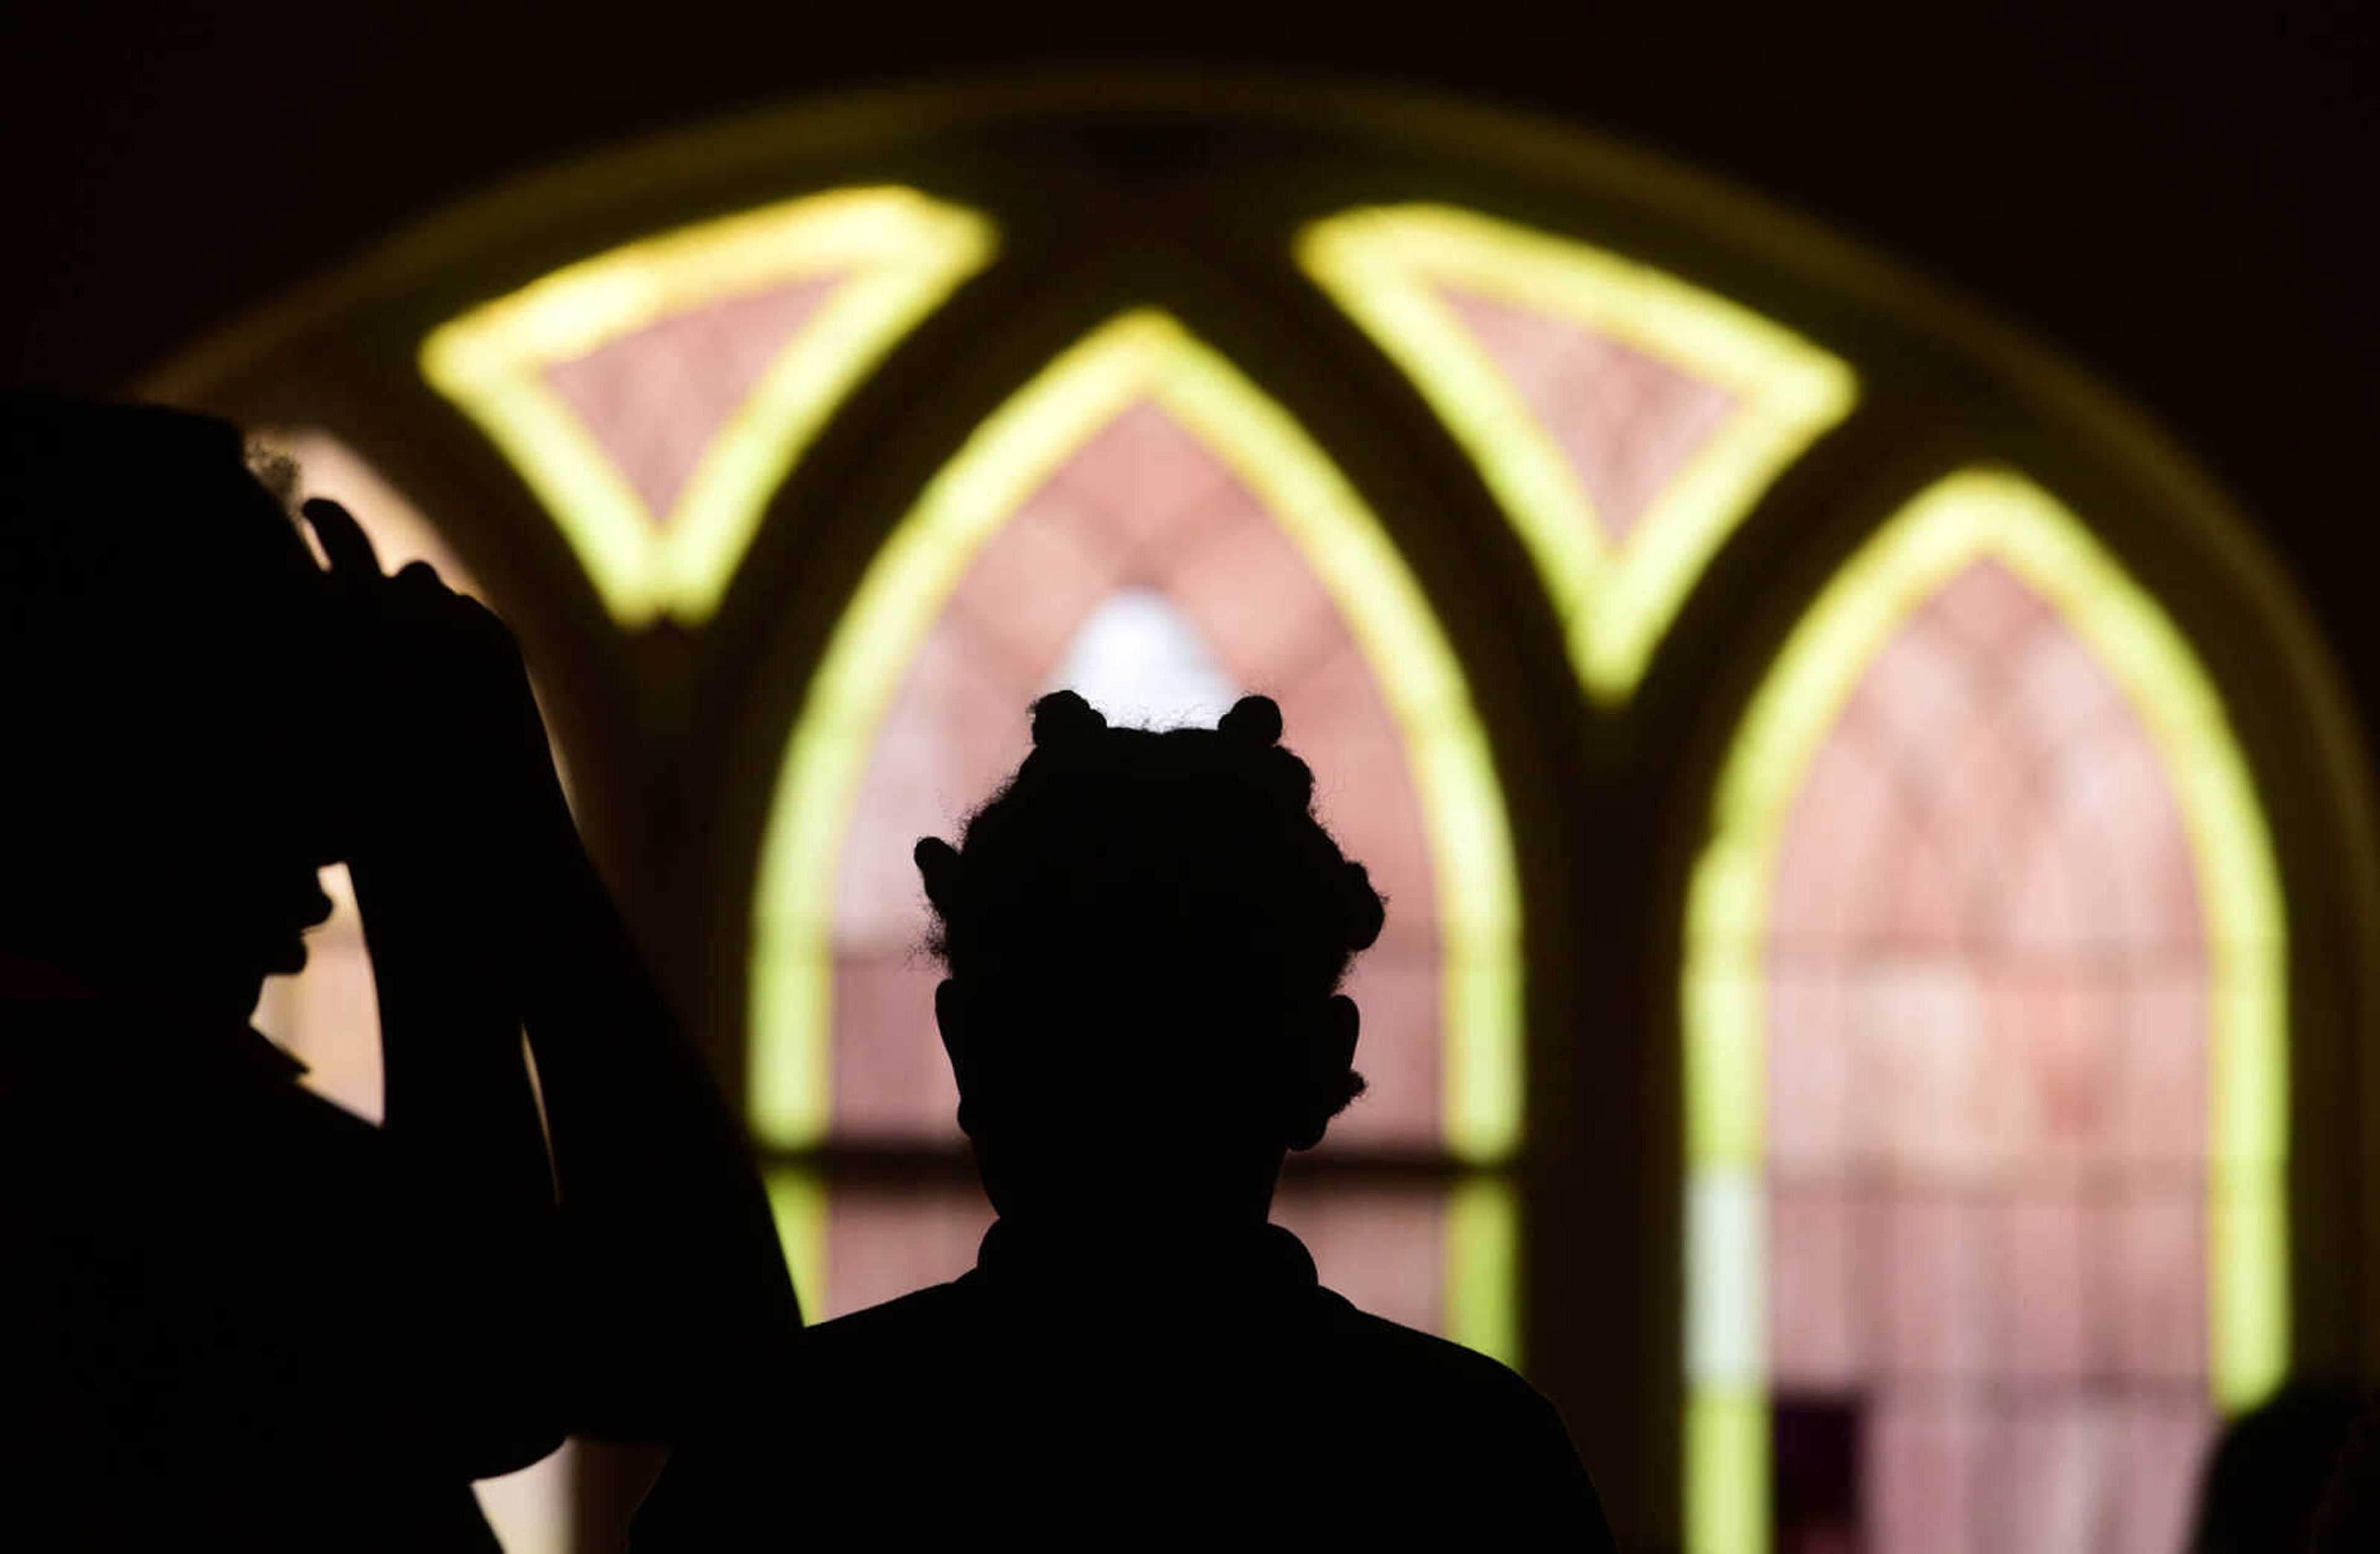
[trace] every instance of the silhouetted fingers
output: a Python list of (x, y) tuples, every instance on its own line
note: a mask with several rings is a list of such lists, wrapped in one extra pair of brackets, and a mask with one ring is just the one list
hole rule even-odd
[(415, 560), (403, 566), (394, 577), (394, 581), (401, 592), (415, 598), (438, 598), (450, 595), (452, 591), (429, 562)]
[(467, 624), (465, 628), (476, 634), (482, 641), (498, 646), (511, 653), (517, 653), (517, 644), (510, 627), (495, 612), (481, 601), (468, 595), (457, 595), (457, 616)]
[(380, 576), (380, 563), (370, 542), (357, 521), (337, 503), (322, 498), (312, 498), (303, 503), (302, 514), (321, 541), (334, 575), (350, 578)]
[(499, 648), (509, 653), (516, 651), (511, 631), (498, 616), (480, 601), (452, 589), (428, 562), (415, 561), (402, 567), (392, 579), (392, 598), (426, 629), (458, 646), (468, 643), (481, 649)]

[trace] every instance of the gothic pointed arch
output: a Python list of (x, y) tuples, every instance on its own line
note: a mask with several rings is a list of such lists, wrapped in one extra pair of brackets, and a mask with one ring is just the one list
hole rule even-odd
[[(990, 417), (933, 480), (863, 575), (820, 660), (789, 744), (763, 848), (755, 909), (748, 1099), (756, 1131), (781, 1150), (859, 1139), (949, 1140), (954, 1099), (931, 1026), (932, 968), (915, 952), (925, 925), (906, 856), (917, 835), (949, 832), (1027, 748), (1026, 704), (1062, 677), (1100, 687), (1119, 717), (1211, 716), (1245, 690), (1271, 694), (1283, 705), (1289, 742), (1317, 768), (1318, 809), (1391, 899), (1391, 928), (1359, 964), (1349, 990), (1367, 1011), (1363, 1059), (1374, 1089), (1332, 1134), (1348, 1147), (1418, 1150), (1492, 1165), (1508, 1159), (1519, 1135), (1518, 887), (1501, 795), (1463, 673), (1415, 581), (1359, 497), (1281, 409), (1166, 314), (1144, 310), (1117, 318), (1063, 354)], [(1431, 1263), (1445, 1269), (1510, 1268), (1501, 1189), (1430, 1209)], [(1432, 1280), (1433, 1300), (1482, 1313), (1434, 1319), (1506, 1347), (1508, 1293), (1488, 1278)], [(790, 1188), (787, 1220), (817, 1225), (821, 1210)]]
[(2173, 623), (2053, 497), (2013, 472), (1976, 468), (1945, 479), (1915, 498), (1844, 565), (1788, 640), (1733, 739), (1689, 893), (1683, 989), (1688, 1259), (1686, 1475), (1689, 1548), (1738, 1554), (1770, 1545), (1770, 1463), (1845, 1451), (1868, 1534), (1880, 1547), (2077, 1548), (2176, 1547), (2215, 1419), (2267, 1395), (2288, 1363), (2285, 920), (2268, 827), (2219, 698)]

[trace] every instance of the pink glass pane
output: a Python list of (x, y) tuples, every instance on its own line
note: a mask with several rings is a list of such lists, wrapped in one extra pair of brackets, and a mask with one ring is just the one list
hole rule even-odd
[(1912, 1390), (1882, 1396), (1871, 1410), (1864, 1468), (1869, 1547), (1878, 1550), (1925, 1550), (1929, 1554), (1987, 1554), (1987, 1547), (1973, 1537), (1977, 1507), (1986, 1495), (1983, 1435), (1973, 1412), (1949, 1392)]
[(2103, 1343), (2107, 1371), (2145, 1383), (2172, 1382), (2185, 1394), (2202, 1390), (2206, 1367), (2204, 1195), (2193, 1179), (2144, 1184), (2115, 1196), (2100, 1207), (2092, 1248), (2099, 1261), (2106, 1291), (2095, 1313), (2110, 1341)]
[(608, 342), (584, 356), (546, 368), (543, 379), (571, 407), (640, 496), (653, 522), (667, 522), (685, 481), (720, 429), (743, 403), (767, 368), (841, 283), (842, 276), (812, 278), (712, 303), (672, 316)]
[(1855, 1384), (1863, 1373), (1864, 1323), (1854, 1293), (1862, 1269), (1852, 1195), (1836, 1184), (1804, 1189), (1780, 1183), (1771, 1191), (1769, 1232), (1775, 1241), (1795, 1244), (1798, 1255), (1780, 1263), (1769, 1286), (1770, 1349), (1774, 1378), (1780, 1390), (1822, 1394), (1840, 1392)]
[[(1065, 509), (1079, 520), (1078, 535), (1092, 549), (1140, 562), (1173, 528), (1193, 514), (1212, 514), (1209, 499), (1228, 495), (1237, 484), (1225, 466), (1198, 439), (1152, 402), (1129, 407), (1077, 451), (1053, 477), (1048, 490), (1075, 499)], [(1238, 500), (1262, 511), (1253, 497), (1242, 491)]]
[(1608, 337), (1550, 316), (1450, 288), (1439, 294), (1503, 373), (1560, 449), (1585, 492), (1609, 544), (1623, 544), (1645, 512), (1736, 407), (1727, 391)]
[(1771, 1352), (1779, 1388), (1843, 1401), (1862, 1414), (1866, 1534), (1876, 1548), (2143, 1548), (2180, 1527), (2204, 1419), (2205, 1318), (2204, 1159), (2207, 972), (2193, 875), (2176, 797), (2155, 745), (2118, 688), (2056, 613), (2002, 565), (1983, 561), (1960, 575), (1910, 618), (1870, 664), (1813, 759), (1780, 845), (1768, 955)]
[(1314, 1258), (1320, 1281), (1362, 1309), (1422, 1330), (1446, 1336), (1444, 1300), (1447, 1269), (1445, 1250), (1446, 1205), (1441, 1194), (1430, 1188), (1328, 1189), (1293, 1181), (1277, 1196), (1271, 1219), (1298, 1236)]
[(956, 837), (968, 811), (988, 797), (1029, 748), (1027, 708), (1086, 639), (1086, 631), (1118, 597), (1160, 598), (1231, 685), (1276, 696), (1283, 706), (1287, 743), (1316, 769), (1318, 812), (1390, 899), (1389, 928), (1350, 982), (1365, 1017), (1359, 1062), (1373, 1087), (1331, 1130), (1334, 1142), (1436, 1142), (1441, 1061), (1435, 885), (1415, 791), (1394, 723), (1342, 617), (1257, 499), (1202, 444), (1154, 406), (1136, 405), (1094, 436), (982, 547), (908, 670), (872, 749), (844, 846), (834, 920), (833, 1126), (839, 1136), (953, 1140), (953, 1093), (931, 1021), (932, 964), (917, 953), (929, 925), (909, 854), (920, 835)]
[(1926, 1388), (1979, 1377), (1992, 1369), (1994, 1341), (1991, 1295), (1985, 1281), (1993, 1269), (1989, 1219), (1979, 1203), (1964, 1194), (1909, 1190), (1890, 1195), (1882, 1207), (1881, 1258), (1863, 1264), (1873, 1274), (1865, 1288), (1880, 1354), (1870, 1378)]
[(1773, 970), (1767, 994), (1770, 1037), (1767, 1050), (1771, 1108), (1768, 1144), (1772, 1164), (1780, 1177), (1794, 1178), (1804, 1165), (1828, 1173), (1848, 1152), (1852, 1118), (1849, 1093), (1849, 1045), (1840, 977), (1830, 969), (1809, 972), (1781, 964)]
[[(1348, 1189), (1292, 1183), (1277, 1197), (1272, 1219), (1299, 1237), (1315, 1258), (1320, 1281), (1364, 1309), (1424, 1330), (1443, 1331), (1445, 1200), (1437, 1189), (1391, 1187)], [(800, 1292), (811, 1321), (826, 1320), (957, 1276), (974, 1266), (980, 1240), (993, 1219), (989, 1204), (973, 1185), (836, 1185), (827, 1195), (824, 1288)]]
[(2124, 1488), (2121, 1418), (2111, 1399), (2070, 1392), (2023, 1394), (1987, 1409), (1970, 1404), (1971, 1416), (1978, 1417), (1984, 1433), (1981, 1478), (1990, 1490), (1977, 1498), (1972, 1547), (1982, 1549), (2022, 1549), (2046, 1554), (2095, 1554), (2107, 1548), (2120, 1513), (2118, 1499)]
[(888, 1135), (954, 1131), (958, 1097), (933, 1014), (933, 999), (941, 970), (920, 949), (910, 948), (874, 954), (837, 954), (835, 991), (839, 1040), (831, 1076), (837, 1124), (849, 1134)]
[(1356, 1067), (1366, 1079), (1366, 1093), (1332, 1122), (1325, 1147), (1363, 1144), (1407, 1144), (1434, 1142), (1439, 1086), (1439, 958), (1435, 945), (1425, 941), (1416, 948), (1401, 942), (1377, 945), (1359, 959), (1343, 989), (1362, 1012)]
[(2118, 1554), (2165, 1554), (2185, 1548), (2192, 1511), (2191, 1497), (2172, 1492), (2175, 1486), (2195, 1483), (2213, 1444), (2215, 1422), (2203, 1388), (2192, 1387), (2133, 1399), (2120, 1408), (2119, 1469), (2124, 1488), (2119, 1499), (2112, 1537), (2103, 1546)]
[(1997, 1373), (2051, 1386), (2097, 1371), (2090, 1281), (2089, 1235), (2099, 1227), (2099, 1216), (2087, 1211), (2079, 1191), (2053, 1189), (2011, 1192), (1988, 1204), (1994, 1330), (1994, 1369)]
[(813, 1322), (832, 1319), (960, 1276), (974, 1265), (979, 1243), (995, 1217), (979, 1191), (972, 1187), (845, 1187), (829, 1192), (825, 1233), (823, 1290), (800, 1290), (806, 1317)]

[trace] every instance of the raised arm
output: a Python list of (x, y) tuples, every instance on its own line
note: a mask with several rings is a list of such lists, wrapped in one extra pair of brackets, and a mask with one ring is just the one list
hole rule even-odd
[[(382, 989), (392, 1138), (419, 1140), (441, 1129), (476, 1142), (449, 1148), (441, 1166), (481, 1172), (490, 1214), (530, 1213), (547, 1191), (546, 1160), (519, 1147), (528, 1087), (516, 1033), (525, 1023), (542, 1096), (558, 1220), (549, 1331), (569, 1428), (618, 1439), (670, 1439), (735, 1416), (793, 1341), (800, 1320), (771, 1214), (740, 1128), (668, 1008), (577, 835), (517, 649), (498, 619), (418, 565), (371, 585), (370, 606), (398, 724), (419, 741), (393, 759), (443, 832), (402, 856), (357, 866), (358, 888)], [(307, 508), (339, 572), (367, 565), (345, 513), (320, 502)]]
[(682, 1036), (559, 800), (558, 787), (547, 806), (548, 821), (528, 835), (534, 855), (522, 875), (523, 1006), (543, 1089), (588, 1353), (601, 1356), (601, 1383), (585, 1390), (577, 1414), (587, 1431), (621, 1439), (675, 1439), (691, 1431), (719, 1429), (754, 1405), (796, 1335), (801, 1320), (771, 1215), (743, 1133), (694, 1048)]
[(389, 1450), (475, 1478), (522, 1467), (553, 1449), (568, 1426), (559, 1381), (567, 1366), (550, 1317), (560, 1296), (564, 1241), (542, 1127), (524, 1051), (520, 1014), (478, 877), (486, 847), (478, 750), (488, 732), (457, 690), (473, 674), (471, 643), (453, 627), (454, 598), (429, 572), (384, 578), (367, 538), (342, 509), (322, 503), (308, 512), (331, 564), (325, 584), (338, 605), (322, 652), (341, 710), (346, 759), (317, 780), (341, 783), (333, 803), (374, 971), (386, 1096), (367, 1212), (352, 1214), (342, 1255), (353, 1260), (347, 1291), (371, 1337), (360, 1360), (379, 1405), (366, 1414), (390, 1435)]

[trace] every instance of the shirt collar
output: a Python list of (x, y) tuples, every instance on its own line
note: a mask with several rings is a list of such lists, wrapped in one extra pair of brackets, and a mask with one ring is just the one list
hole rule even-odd
[(1319, 1281), (1313, 1259), (1296, 1235), (1269, 1222), (1223, 1232), (1154, 1238), (1138, 1233), (1128, 1240), (1101, 1235), (1095, 1227), (1029, 1227), (1003, 1219), (986, 1232), (970, 1280), (995, 1289), (1044, 1292), (1066, 1288), (1111, 1288), (1125, 1283), (1149, 1292), (1196, 1303), (1286, 1300), (1315, 1289)]

